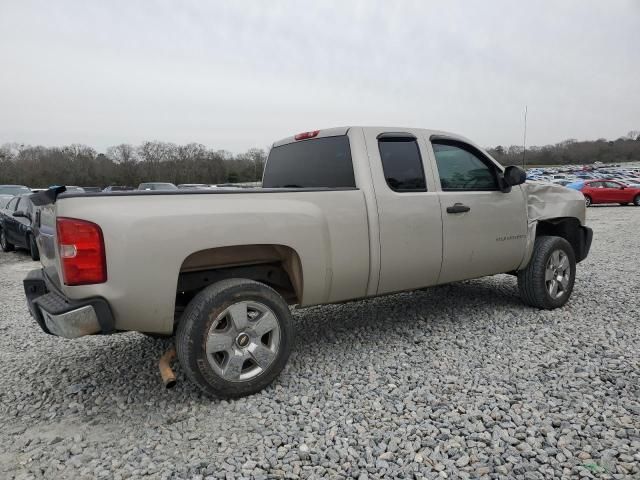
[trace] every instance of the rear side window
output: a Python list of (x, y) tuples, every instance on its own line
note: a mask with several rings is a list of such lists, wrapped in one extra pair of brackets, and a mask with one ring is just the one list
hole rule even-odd
[(347, 135), (300, 141), (272, 148), (267, 161), (263, 177), (263, 188), (344, 188), (355, 187), (355, 181), (349, 142)]
[(426, 184), (422, 161), (416, 139), (406, 137), (389, 137), (379, 139), (379, 148), (385, 179), (389, 187), (396, 192), (426, 191)]

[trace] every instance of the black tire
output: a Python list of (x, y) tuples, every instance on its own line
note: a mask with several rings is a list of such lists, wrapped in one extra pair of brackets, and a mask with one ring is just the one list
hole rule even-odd
[(586, 207), (590, 207), (592, 203), (592, 200), (590, 196), (586, 195), (584, 196), (585, 200), (585, 205)]
[(34, 236), (30, 234), (27, 238), (27, 243), (29, 248), (29, 252), (32, 260), (35, 261), (39, 261), (40, 257), (38, 247), (36, 242)]
[(6, 238), (5, 232), (4, 229), (0, 228), (0, 248), (1, 248), (3, 252), (9, 252), (14, 250), (14, 245), (9, 242)]
[[(266, 285), (247, 279), (227, 279), (206, 287), (193, 298), (182, 315), (176, 334), (176, 343), (177, 357), (188, 378), (209, 395), (222, 398), (237, 398), (258, 392), (271, 383), (286, 365), (293, 343), (293, 331), (291, 315), (288, 305), (278, 293)], [(261, 370), (257, 375), (247, 379), (238, 379), (231, 381), (223, 376), (224, 370), (215, 370), (212, 364), (220, 367), (229, 362), (228, 353), (222, 353), (223, 358), (218, 365), (215, 354), (207, 356), (207, 339), (212, 328), (216, 331), (222, 321), (228, 322), (229, 334), (223, 328), (222, 333), (230, 338), (238, 334), (230, 348), (234, 351), (247, 353), (250, 348), (240, 350), (242, 332), (251, 333), (251, 317), (247, 316), (247, 330), (236, 330), (234, 317), (223, 317), (229, 306), (253, 302), (267, 309), (276, 322), (271, 322), (277, 330), (278, 345), (270, 355), (269, 363), (265, 362), (265, 368), (261, 368), (257, 357), (252, 371)], [(263, 336), (253, 336), (251, 342), (262, 342)], [(245, 372), (245, 363), (241, 363), (239, 373)], [(256, 326), (262, 317), (256, 316)], [(233, 359), (245, 357), (233, 354)], [(248, 359), (249, 365), (254, 360)]]
[(634, 203), (635, 206), (640, 206), (640, 195), (637, 195), (634, 199), (633, 203)]
[[(542, 309), (554, 309), (563, 306), (571, 296), (575, 280), (576, 265), (574, 252), (572, 247), (564, 238), (552, 236), (541, 236), (536, 238), (532, 256), (526, 268), (518, 272), (518, 285), (521, 298), (528, 305)], [(562, 252), (566, 257), (569, 264), (568, 281), (566, 287), (557, 286), (558, 290), (562, 289), (562, 294), (558, 297), (553, 297), (548, 288), (547, 280), (552, 283), (555, 279), (546, 280), (546, 273), (552, 254), (557, 251)]]

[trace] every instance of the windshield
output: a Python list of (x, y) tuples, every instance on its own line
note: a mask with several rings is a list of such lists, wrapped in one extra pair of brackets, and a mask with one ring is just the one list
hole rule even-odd
[(31, 193), (30, 189), (24, 186), (14, 185), (0, 185), (0, 195), (18, 195), (20, 194)]

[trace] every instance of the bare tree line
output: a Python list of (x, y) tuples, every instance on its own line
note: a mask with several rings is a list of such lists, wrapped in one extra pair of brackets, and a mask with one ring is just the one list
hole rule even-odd
[(0, 184), (20, 184), (32, 187), (46, 187), (52, 185), (104, 186), (113, 185), (124, 185), (135, 186), (146, 181), (170, 182), (175, 184), (186, 183), (216, 183), (258, 181), (261, 177), (266, 155), (263, 149), (251, 149), (244, 153), (235, 155), (223, 150), (214, 151), (200, 144), (192, 143), (184, 145), (155, 141), (135, 146), (125, 144), (109, 147), (103, 154), (88, 146), (77, 144), (59, 147), (28, 146), (16, 144), (5, 144), (0, 147)]
[[(60, 147), (28, 146), (12, 143), (3, 144), (0, 148), (0, 184), (20, 184), (32, 187), (46, 187), (52, 185), (68, 185), (91, 186), (125, 185), (134, 186), (146, 181), (157, 181), (179, 183), (215, 183), (260, 181), (266, 157), (265, 150), (255, 148), (236, 155), (223, 150), (213, 150), (201, 144), (193, 143), (181, 145), (153, 140), (137, 146), (122, 144), (108, 148), (105, 153), (99, 153), (89, 146), (77, 144)], [(526, 165), (551, 165), (603, 163), (615, 163), (640, 160), (640, 131), (631, 131), (627, 135), (611, 141), (602, 138), (595, 141), (580, 141), (569, 139), (554, 145), (527, 148), (525, 156)], [(523, 146), (506, 147), (499, 145), (488, 150), (503, 165), (523, 164)]]
[(634, 130), (616, 140), (607, 140), (603, 138), (593, 141), (578, 141), (574, 139), (568, 139), (553, 145), (527, 147), (525, 153), (523, 147), (514, 145), (507, 147), (499, 145), (488, 150), (490, 154), (504, 165), (523, 165), (523, 160), (527, 166), (538, 165), (572, 165), (589, 164), (600, 162), (607, 164), (633, 161), (640, 162), (640, 131)]

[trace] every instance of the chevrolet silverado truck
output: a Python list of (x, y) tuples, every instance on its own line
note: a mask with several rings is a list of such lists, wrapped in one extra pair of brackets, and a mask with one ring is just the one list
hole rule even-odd
[(261, 189), (134, 191), (103, 193), (65, 193), (63, 187), (34, 194), (31, 199), (41, 208), (37, 239), (43, 268), (31, 271), (23, 282), (30, 312), (44, 332), (68, 338), (128, 331), (175, 337), (176, 355), (187, 377), (211, 396), (237, 397), (257, 392), (274, 380), (288, 360), (294, 338), (290, 305), (307, 306), (361, 299), (502, 273), (516, 274), (523, 303), (541, 309), (561, 308), (572, 294), (577, 264), (587, 256), (593, 233), (585, 224), (585, 205), (582, 193), (559, 186), (525, 183), (525, 172), (516, 166), (504, 167), (467, 138), (444, 132), (410, 128), (350, 127), (307, 132), (273, 143), (266, 163)]

